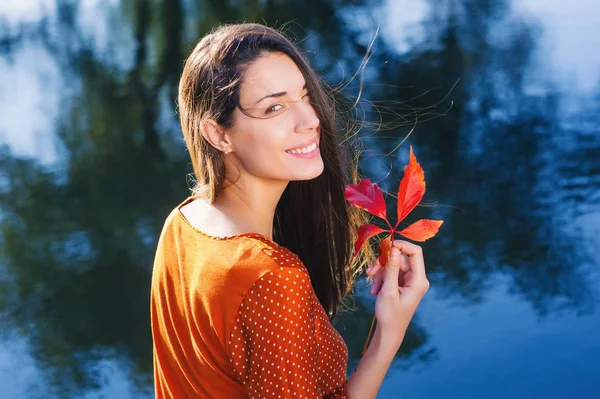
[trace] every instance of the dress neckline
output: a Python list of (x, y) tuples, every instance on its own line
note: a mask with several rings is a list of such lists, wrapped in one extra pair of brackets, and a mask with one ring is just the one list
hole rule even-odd
[(233, 240), (241, 238), (255, 238), (273, 245), (278, 247), (281, 246), (273, 240), (262, 234), (254, 232), (247, 232), (234, 235), (230, 236), (223, 236), (225, 237), (211, 235), (200, 230), (191, 224), (189, 220), (184, 216), (181, 210), (183, 206), (185, 206), (197, 198), (190, 196), (184, 200), (181, 204), (177, 206), (176, 210), (179, 217), (182, 221), (198, 234), (210, 239), (215, 240), (224, 241)]

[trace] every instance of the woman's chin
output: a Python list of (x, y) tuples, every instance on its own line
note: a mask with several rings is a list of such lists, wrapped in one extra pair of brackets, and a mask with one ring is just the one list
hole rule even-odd
[(290, 181), (305, 181), (314, 179), (318, 177), (322, 174), (324, 170), (324, 166), (322, 161), (319, 157), (320, 162), (317, 162), (313, 165), (308, 165), (301, 170), (297, 169), (292, 171)]

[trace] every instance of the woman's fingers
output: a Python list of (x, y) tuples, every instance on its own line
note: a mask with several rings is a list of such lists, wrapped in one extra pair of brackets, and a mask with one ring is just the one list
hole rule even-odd
[(377, 295), (380, 291), (383, 283), (383, 273), (377, 273), (373, 279), (373, 283), (371, 287), (370, 293), (373, 295)]
[(373, 284), (370, 291), (372, 295), (377, 295), (380, 290), (383, 281), (382, 277), (382, 273), (378, 273), (382, 268), (379, 262), (378, 258), (376, 258), (372, 265), (367, 269), (366, 274), (370, 277), (374, 276), (373, 279)]
[(410, 242), (402, 240), (394, 240), (393, 245), (407, 255), (410, 256), (422, 254), (422, 248), (419, 246)]
[(408, 272), (410, 269), (409, 260), (408, 256), (401, 252), (400, 253), (399, 261), (400, 263), (400, 271), (403, 273)]
[(403, 263), (403, 258), (405, 258), (397, 247), (392, 247), (390, 251), (388, 262), (382, 273), (383, 279), (382, 291), (390, 293), (397, 293), (399, 277)]
[(382, 267), (379, 262), (378, 258), (376, 258), (373, 264), (367, 269), (366, 274), (370, 277), (375, 275), (380, 271)]
[(395, 240), (390, 252), (390, 257), (385, 268), (381, 266), (378, 259), (368, 268), (366, 273), (369, 277), (373, 277), (373, 284), (370, 291), (371, 295), (376, 295), (385, 287), (386, 292), (390, 293), (399, 291), (402, 292), (402, 284), (404, 273), (411, 271), (413, 276), (418, 280), (426, 281), (424, 262), (421, 247), (406, 241), (399, 240)]
[(430, 285), (428, 280), (426, 274), (422, 250), (420, 246), (404, 241), (395, 241), (394, 246), (401, 249), (408, 257), (408, 264), (410, 268), (410, 272), (409, 273), (411, 276), (408, 281), (403, 284), (404, 288), (410, 287), (417, 295), (422, 297), (428, 290)]
[(425, 269), (422, 248), (419, 246), (406, 241), (400, 240), (394, 240), (394, 247), (397, 248), (404, 254), (408, 257), (408, 262), (407, 264), (412, 272), (416, 275), (424, 278), (426, 274)]

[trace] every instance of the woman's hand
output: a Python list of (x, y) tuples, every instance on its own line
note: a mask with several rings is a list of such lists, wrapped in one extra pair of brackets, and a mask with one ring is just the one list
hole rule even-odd
[(421, 247), (406, 241), (396, 240), (391, 248), (390, 255), (387, 265), (383, 268), (377, 260), (367, 271), (367, 276), (374, 277), (371, 295), (377, 295), (375, 310), (378, 325), (382, 338), (394, 342), (399, 346), (403, 339), (406, 330), (421, 300), (429, 288), (429, 282), (426, 276), (423, 255)]

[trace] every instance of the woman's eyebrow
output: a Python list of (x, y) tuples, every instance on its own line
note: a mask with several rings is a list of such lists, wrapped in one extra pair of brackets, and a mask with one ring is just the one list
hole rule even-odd
[[(287, 95), (287, 92), (283, 91), (285, 92), (280, 92), (269, 94), (261, 98), (257, 101), (256, 101), (255, 105), (264, 100), (268, 98), (278, 98)], [(307, 83), (305, 83), (301, 91), (303, 91), (307, 89)]]

